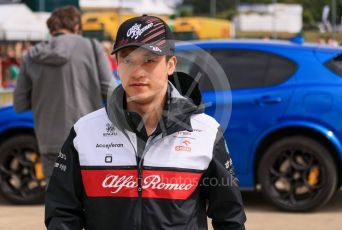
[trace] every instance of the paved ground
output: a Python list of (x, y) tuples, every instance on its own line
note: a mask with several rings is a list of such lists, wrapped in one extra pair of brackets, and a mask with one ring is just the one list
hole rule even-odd
[[(248, 220), (246, 226), (248, 230), (301, 230), (305, 229), (310, 230), (340, 230), (342, 225), (342, 192), (338, 192), (328, 205), (322, 209), (314, 213), (304, 214), (294, 214), (281, 212), (275, 209), (263, 199), (260, 193), (254, 192), (244, 192), (243, 194)], [(43, 221), (43, 205), (33, 206), (17, 206), (11, 205), (0, 199), (0, 230), (40, 230), (44, 229)]]

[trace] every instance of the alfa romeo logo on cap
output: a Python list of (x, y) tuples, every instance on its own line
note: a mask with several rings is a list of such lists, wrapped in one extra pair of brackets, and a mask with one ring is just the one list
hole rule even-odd
[(140, 37), (145, 31), (153, 27), (153, 23), (150, 23), (141, 28), (142, 25), (140, 24), (135, 23), (130, 29), (128, 29), (127, 33), (127, 37), (133, 38), (136, 39)]

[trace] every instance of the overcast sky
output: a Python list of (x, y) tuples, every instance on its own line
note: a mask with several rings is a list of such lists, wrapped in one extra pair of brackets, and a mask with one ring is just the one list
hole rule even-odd
[(178, 3), (183, 1), (181, 0), (163, 0), (169, 5), (176, 5)]

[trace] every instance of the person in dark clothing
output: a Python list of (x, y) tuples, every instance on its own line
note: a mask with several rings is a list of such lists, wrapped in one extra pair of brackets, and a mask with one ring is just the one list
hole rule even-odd
[[(45, 225), (50, 230), (64, 229), (73, 230), (89, 229), (94, 230), (107, 230), (111, 229), (126, 230), (151, 230), (208, 229), (207, 216), (211, 218), (215, 230), (238, 230), (245, 229), (244, 224), (246, 220), (243, 204), (232, 162), (221, 128), (215, 119), (205, 114), (198, 89), (188, 96), (181, 95), (192, 77), (174, 72), (177, 60), (174, 54), (175, 47), (170, 30), (163, 20), (147, 15), (126, 20), (119, 28), (113, 52), (118, 58), (118, 73), (122, 83), (114, 90), (106, 107), (89, 114), (78, 120), (71, 130), (58, 158), (46, 193)], [(186, 80), (187, 85), (177, 87), (172, 83), (177, 76), (180, 83)]]
[(23, 57), (23, 61), (14, 94), (14, 107), (17, 112), (20, 112), (32, 109), (34, 115), (35, 131), (38, 142), (44, 173), (47, 181), (48, 181), (53, 169), (56, 158), (73, 124), (81, 117), (102, 107), (108, 91), (110, 88), (114, 88), (115, 84), (106, 56), (99, 42), (89, 40), (79, 35), (81, 28), (81, 21), (80, 14), (76, 8), (71, 6), (66, 6), (55, 10), (50, 17), (47, 22), (48, 27), (52, 36), (51, 40), (47, 43), (43, 42), (36, 45)]

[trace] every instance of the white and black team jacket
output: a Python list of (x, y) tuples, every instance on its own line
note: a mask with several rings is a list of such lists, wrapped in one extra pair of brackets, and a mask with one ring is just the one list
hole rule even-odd
[(211, 117), (203, 113), (191, 100), (181, 96), (177, 89), (170, 83), (165, 111), (157, 128), (151, 136), (147, 136), (139, 115), (125, 111), (125, 95), (121, 86), (117, 87), (113, 94), (108, 108), (96, 111), (81, 118), (74, 126), (60, 153), (46, 193), (46, 211), (45, 222), (48, 230), (80, 230), (84, 228), (91, 230), (180, 230), (202, 230), (207, 229), (207, 216), (213, 219), (213, 225), (215, 230), (244, 229), (245, 215), (237, 180), (234, 173), (231, 159), (218, 123)]

